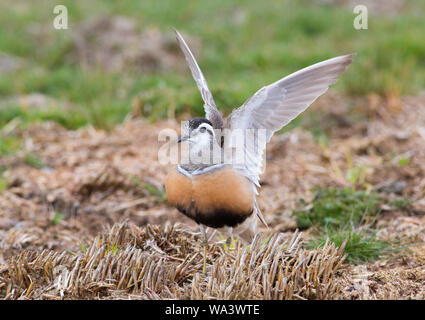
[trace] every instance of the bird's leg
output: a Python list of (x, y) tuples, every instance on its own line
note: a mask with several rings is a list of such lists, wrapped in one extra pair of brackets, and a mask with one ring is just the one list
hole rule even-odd
[(200, 229), (203, 236), (204, 253), (203, 256), (203, 273), (206, 273), (206, 257), (207, 253), (208, 241), (207, 234), (205, 228), (202, 224), (199, 224)]
[(227, 230), (228, 236), (226, 241), (226, 245), (230, 248), (232, 237), (232, 232), (233, 228), (232, 227), (228, 227)]
[(217, 232), (217, 230), (213, 230), (213, 232), (211, 234), (208, 238), (208, 243), (211, 242)]

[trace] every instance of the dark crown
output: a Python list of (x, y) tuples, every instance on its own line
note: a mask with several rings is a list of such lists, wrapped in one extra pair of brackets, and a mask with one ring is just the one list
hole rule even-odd
[(189, 129), (192, 130), (193, 130), (199, 127), (202, 123), (206, 123), (212, 126), (212, 124), (208, 119), (202, 118), (196, 117), (198, 118), (193, 118), (189, 120), (188, 119)]

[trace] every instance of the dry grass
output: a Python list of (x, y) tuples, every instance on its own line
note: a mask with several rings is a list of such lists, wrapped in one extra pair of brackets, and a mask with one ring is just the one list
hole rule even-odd
[(200, 235), (189, 232), (178, 225), (136, 227), (127, 223), (113, 225), (110, 230), (95, 238), (86, 251), (76, 254), (46, 250), (41, 251), (25, 250), (11, 259), (8, 266), (0, 271), (0, 283), (1, 293), (5, 299), (52, 299), (123, 298), (158, 299), (333, 299), (339, 297), (340, 289), (333, 279), (336, 270), (343, 261), (342, 248), (338, 250), (333, 244), (327, 243), (323, 249), (313, 250), (303, 249), (300, 243), (300, 234), (296, 233), (290, 237), (279, 234), (275, 234), (268, 238), (258, 233), (250, 245), (237, 244), (235, 250), (226, 250), (219, 244), (210, 244), (207, 256), (207, 274), (202, 274), (202, 241)]

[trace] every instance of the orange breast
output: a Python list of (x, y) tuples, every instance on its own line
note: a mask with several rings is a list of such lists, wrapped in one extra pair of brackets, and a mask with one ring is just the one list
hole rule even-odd
[(175, 206), (183, 213), (197, 222), (212, 227), (234, 226), (242, 222), (251, 215), (253, 210), (254, 194), (251, 184), (247, 178), (234, 171), (229, 165), (220, 169), (202, 174), (189, 177), (182, 174), (175, 168), (170, 171), (167, 177), (165, 185), (168, 201)]

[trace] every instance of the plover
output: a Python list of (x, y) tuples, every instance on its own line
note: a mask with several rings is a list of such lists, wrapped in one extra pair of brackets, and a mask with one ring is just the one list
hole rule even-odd
[[(169, 203), (173, 205), (181, 212), (199, 224), (205, 242), (207, 242), (205, 226), (216, 228), (227, 227), (230, 239), (232, 228), (242, 223), (249, 217), (253, 218), (252, 225), (256, 225), (258, 219), (268, 226), (256, 202), (264, 151), (274, 132), (278, 131), (305, 110), (320, 96), (326, 92), (329, 86), (336, 82), (339, 75), (344, 72), (355, 54), (348, 54), (320, 62), (293, 73), (259, 90), (240, 107), (236, 109), (224, 120), (215, 103), (204, 76), (186, 42), (178, 31), (174, 30), (178, 41), (204, 102), (205, 118), (192, 118), (184, 123), (181, 137), (178, 142), (188, 141), (189, 145), (188, 161), (182, 162), (170, 171), (166, 179), (165, 187)], [(265, 138), (251, 141), (255, 135), (245, 135), (245, 140), (242, 145), (243, 161), (236, 164), (223, 162), (224, 149), (234, 148), (226, 144), (217, 132), (224, 129), (232, 132), (238, 130), (245, 133), (250, 129), (264, 132)], [(195, 162), (190, 159), (198, 157), (202, 153), (207, 155), (200, 161)]]

